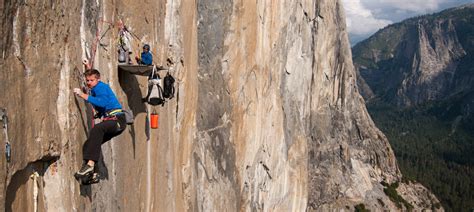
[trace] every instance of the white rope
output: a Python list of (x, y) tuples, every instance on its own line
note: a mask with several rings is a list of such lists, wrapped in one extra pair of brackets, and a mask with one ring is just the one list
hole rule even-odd
[(152, 168), (151, 161), (151, 130), (150, 121), (151, 123), (150, 116), (150, 107), (148, 103), (147, 105), (147, 117), (148, 121), (147, 126), (149, 131), (147, 132), (149, 133), (147, 141), (146, 162), (147, 169), (146, 174), (146, 210), (144, 210), (148, 212), (150, 211), (151, 201), (151, 185), (152, 187), (151, 180), (151, 166)]
[(39, 176), (38, 172), (35, 171), (35, 172), (29, 177), (33, 179), (33, 192), (34, 210), (32, 211), (37, 212), (38, 210), (38, 188), (37, 179)]

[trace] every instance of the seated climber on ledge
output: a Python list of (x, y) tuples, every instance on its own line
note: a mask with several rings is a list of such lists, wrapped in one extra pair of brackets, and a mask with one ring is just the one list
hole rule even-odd
[(83, 146), (83, 157), (84, 163), (79, 171), (75, 174), (76, 178), (88, 176), (93, 173), (95, 165), (99, 159), (101, 152), (101, 145), (124, 131), (126, 127), (125, 115), (119, 102), (116, 96), (108, 85), (100, 81), (100, 74), (98, 70), (94, 69), (87, 69), (84, 74), (87, 86), (90, 90), (90, 95), (83, 93), (81, 89), (77, 88), (74, 88), (74, 93), (83, 99), (92, 104), (97, 112), (97, 117), (102, 117), (102, 122), (94, 126), (90, 131), (87, 139)]
[(135, 58), (138, 64), (147, 65), (152, 65), (153, 61), (153, 58), (151, 53), (150, 52), (150, 46), (147, 44), (146, 43), (143, 47), (143, 51), (140, 58), (138, 56), (136, 57)]

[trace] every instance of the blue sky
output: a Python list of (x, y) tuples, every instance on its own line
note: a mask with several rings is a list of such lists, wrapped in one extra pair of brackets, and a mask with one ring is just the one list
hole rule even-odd
[(348, 27), (349, 35), (352, 45), (367, 38), (381, 28), (393, 23), (396, 23), (408, 18), (424, 14), (434, 13), (448, 8), (470, 3), (474, 3), (474, 0), (342, 0), (346, 13), (346, 20)]

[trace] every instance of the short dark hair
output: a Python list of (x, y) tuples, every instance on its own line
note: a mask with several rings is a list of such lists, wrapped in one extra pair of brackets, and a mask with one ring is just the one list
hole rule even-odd
[(99, 79), (100, 77), (100, 72), (96, 69), (89, 69), (84, 72), (84, 76), (88, 77), (89, 76), (96, 75), (96, 78)]

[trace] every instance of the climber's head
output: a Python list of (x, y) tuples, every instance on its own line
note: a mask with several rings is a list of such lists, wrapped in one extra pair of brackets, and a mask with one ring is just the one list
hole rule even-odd
[(84, 72), (84, 75), (86, 79), (86, 83), (89, 88), (92, 88), (96, 86), (100, 80), (100, 72), (98, 70), (94, 69), (89, 69)]
[(143, 51), (149, 51), (150, 49), (150, 45), (146, 44), (144, 44), (143, 49)]

